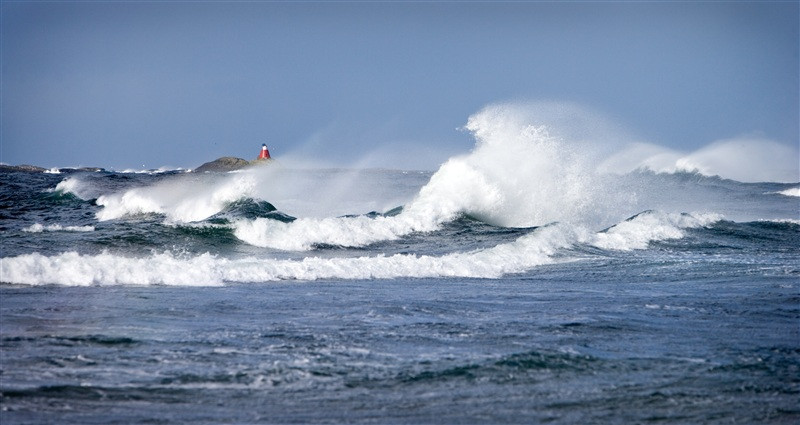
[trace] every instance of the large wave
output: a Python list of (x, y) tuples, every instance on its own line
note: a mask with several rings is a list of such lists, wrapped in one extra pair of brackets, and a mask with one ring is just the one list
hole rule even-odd
[[(142, 257), (113, 252), (90, 255), (70, 251), (49, 257), (36, 253), (2, 259), (3, 280), (16, 283), (81, 285), (114, 284), (220, 285), (229, 282), (256, 282), (282, 280), (442, 277), (492, 278), (526, 271), (546, 263), (577, 260), (586, 252), (646, 249), (652, 242), (685, 237), (686, 229), (708, 226), (724, 217), (733, 221), (772, 220), (796, 220), (796, 204), (786, 202), (764, 203), (755, 193), (777, 198), (796, 197), (796, 185), (750, 185), (701, 175), (700, 166), (714, 165), (701, 172), (714, 172), (716, 157), (707, 152), (727, 153), (727, 145), (715, 145), (681, 162), (699, 169), (660, 169), (659, 164), (677, 164), (674, 154), (652, 145), (635, 145), (633, 151), (614, 139), (596, 116), (589, 120), (573, 119), (586, 111), (569, 106), (544, 115), (541, 105), (499, 104), (489, 106), (470, 117), (465, 127), (476, 139), (471, 152), (447, 159), (435, 172), (401, 176), (391, 171), (306, 170), (280, 163), (230, 173), (150, 175), (106, 187), (125, 189), (98, 192), (97, 177), (68, 176), (55, 189), (97, 202), (96, 218), (102, 222), (127, 217), (135, 223), (138, 215), (161, 215), (169, 226), (220, 226), (250, 246), (228, 258), (221, 255), (181, 253), (180, 249)], [(426, 231), (436, 243), (448, 244), (448, 224), (464, 218), (481, 221), (486, 228), (514, 228), (515, 240), (497, 239), (492, 246), (468, 251), (391, 249), (398, 254), (381, 254), (381, 242), (402, 239)], [(292, 251), (325, 250), (332, 247), (364, 247), (375, 243), (376, 249), (354, 250), (373, 254), (354, 257), (351, 250), (311, 257), (305, 254), (281, 253), (275, 259), (276, 250)], [(29, 232), (79, 230), (41, 225), (25, 229)], [(566, 131), (552, 124), (583, 127)], [(593, 128), (607, 132), (596, 138)], [(653, 171), (640, 171), (644, 163)]]
[(98, 220), (103, 221), (119, 218), (127, 215), (152, 213), (163, 214), (171, 221), (180, 222), (189, 222), (203, 220), (221, 211), (229, 204), (252, 195), (256, 182), (251, 174), (239, 174), (220, 181), (212, 181), (204, 176), (198, 176), (192, 179), (184, 178), (166, 181), (150, 187), (129, 189), (123, 193), (99, 196), (96, 203), (104, 208), (97, 213)]
[(786, 196), (795, 197), (800, 197), (800, 187), (796, 187), (798, 188), (792, 188), (777, 192), (778, 194)]
[(434, 174), (429, 181), (397, 216), (373, 218), (359, 217), (312, 219), (300, 219), (290, 223), (281, 223), (266, 219), (244, 220), (236, 223), (236, 237), (255, 246), (295, 250), (311, 249), (317, 244), (348, 246), (362, 246), (382, 240), (392, 240), (413, 232), (432, 231), (464, 214), (493, 225), (507, 227), (534, 227), (558, 221), (599, 224), (609, 224), (629, 213), (631, 197), (625, 192), (613, 189), (609, 180), (594, 171), (589, 151), (551, 134), (545, 125), (532, 124), (532, 111), (513, 105), (494, 105), (470, 117), (466, 128), (475, 136), (476, 146), (470, 154), (449, 158)]
[(541, 227), (511, 242), (471, 252), (458, 252), (440, 256), (405, 254), (336, 258), (307, 257), (300, 260), (285, 260), (254, 258), (232, 259), (221, 258), (207, 253), (197, 256), (182, 256), (167, 252), (143, 258), (133, 258), (107, 253), (88, 255), (70, 252), (48, 257), (37, 253), (2, 259), (3, 281), (32, 285), (51, 284), (74, 285), (148, 285), (211, 286), (234, 282), (263, 282), (281, 280), (420, 278), (429, 277), (450, 277), (495, 278), (509, 274), (524, 272), (534, 267), (559, 261), (575, 261), (576, 257), (558, 255), (566, 249), (583, 242), (606, 249), (630, 250), (646, 247), (649, 242), (682, 237), (686, 228), (705, 226), (719, 220), (718, 216), (666, 214), (646, 211), (604, 232), (591, 233), (579, 227), (557, 224)]
[[(432, 231), (461, 216), (469, 216), (493, 225), (507, 227), (535, 227), (555, 222), (570, 223), (596, 230), (610, 226), (639, 211), (657, 209), (667, 212), (712, 211), (727, 200), (714, 198), (701, 187), (693, 191), (629, 173), (644, 166), (657, 171), (684, 172), (688, 169), (715, 172), (726, 157), (734, 158), (731, 168), (741, 168), (742, 155), (734, 154), (730, 143), (715, 144), (692, 155), (681, 157), (669, 150), (642, 144), (614, 152), (622, 143), (608, 141), (614, 137), (603, 120), (574, 105), (506, 103), (488, 106), (469, 118), (466, 128), (475, 137), (475, 147), (470, 153), (448, 159), (414, 195), (405, 194), (394, 196), (357, 188), (372, 177), (354, 172), (335, 177), (292, 172), (281, 166), (260, 167), (223, 175), (180, 175), (153, 185), (99, 196), (96, 203), (103, 208), (97, 213), (98, 220), (109, 220), (136, 214), (163, 214), (170, 223), (196, 222), (215, 216), (233, 202), (251, 198), (265, 200), (298, 220), (277, 220), (271, 217), (239, 218), (230, 223), (237, 238), (250, 245), (285, 250), (309, 250), (321, 245), (357, 247), (400, 238), (411, 233)], [(368, 211), (383, 211), (403, 203), (400, 214), (366, 216)], [(754, 144), (740, 144), (751, 158), (759, 158)], [(80, 187), (69, 179), (62, 182), (65, 190), (79, 191)], [(761, 144), (761, 152), (782, 151), (771, 144)], [(737, 215), (736, 205), (723, 205)], [(622, 177), (609, 171), (626, 172)], [(754, 220), (762, 217), (734, 217)], [(679, 164), (667, 169), (665, 164)]]
[[(599, 177), (591, 172), (590, 162), (582, 151), (549, 134), (545, 126), (531, 124), (531, 111), (511, 105), (495, 105), (487, 108), (471, 117), (466, 128), (475, 135), (476, 145), (471, 153), (449, 159), (413, 197), (363, 196), (359, 199), (350, 194), (357, 190), (359, 180), (371, 177), (356, 173), (340, 175), (333, 179), (316, 176), (304, 180), (305, 173), (292, 173), (279, 166), (260, 167), (223, 175), (177, 175), (152, 185), (99, 196), (95, 202), (103, 208), (95, 215), (102, 221), (141, 214), (162, 214), (169, 223), (184, 223), (205, 220), (224, 210), (231, 203), (247, 198), (263, 199), (298, 219), (287, 223), (266, 218), (242, 219), (234, 223), (236, 236), (245, 242), (256, 246), (290, 250), (306, 250), (322, 244), (354, 247), (401, 237), (410, 233), (436, 230), (443, 224), (465, 215), (499, 226), (514, 227), (532, 227), (559, 221), (582, 221), (590, 216), (599, 217), (605, 210), (597, 205), (611, 206), (622, 197), (614, 196), (599, 183)], [(390, 201), (404, 203), (401, 213), (391, 216), (366, 217), (362, 215), (341, 217), (336, 215), (357, 214), (394, 207)], [(57, 189), (80, 194), (83, 190), (79, 180), (68, 177)], [(611, 223), (628, 212), (605, 221)]]

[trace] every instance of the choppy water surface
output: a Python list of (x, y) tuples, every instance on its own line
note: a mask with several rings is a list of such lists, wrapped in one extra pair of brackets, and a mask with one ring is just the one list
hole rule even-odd
[(525, 130), (516, 138), (480, 136), (474, 152), (448, 160), (437, 172), (382, 170), (307, 170), (279, 163), (234, 173), (0, 173), (0, 236), (2, 243), (0, 298), (0, 419), (5, 423), (791, 423), (800, 421), (800, 212), (797, 183), (745, 183), (694, 173), (599, 173), (576, 153), (540, 131)]

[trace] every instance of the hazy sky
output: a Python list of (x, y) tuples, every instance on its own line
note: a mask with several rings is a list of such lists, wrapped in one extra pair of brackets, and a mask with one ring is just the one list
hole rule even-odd
[(511, 100), (573, 102), (602, 113), (643, 141), (689, 151), (717, 140), (753, 134), (791, 146), (799, 145), (799, 2), (548, 3), (544, 2), (481, 3), (365, 2), (15, 2), (2, 0), (2, 163), (48, 166), (98, 166), (115, 169), (168, 166), (193, 167), (222, 155), (254, 158), (265, 141), (275, 156), (287, 155), (347, 166), (369, 155), (368, 165), (432, 169), (452, 154), (471, 150), (472, 136), (457, 129), (486, 104)]

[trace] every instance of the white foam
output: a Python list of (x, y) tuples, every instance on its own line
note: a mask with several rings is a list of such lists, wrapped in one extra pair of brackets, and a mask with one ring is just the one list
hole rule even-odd
[(611, 190), (602, 184), (602, 178), (594, 173), (588, 151), (551, 135), (545, 126), (531, 124), (539, 121), (526, 106), (506, 104), (490, 106), (470, 118), (466, 128), (476, 136), (476, 147), (472, 153), (451, 158), (440, 167), (430, 180), (396, 217), (362, 218), (318, 218), (300, 219), (290, 223), (276, 223), (264, 218), (236, 223), (236, 236), (247, 243), (264, 247), (298, 250), (309, 249), (316, 244), (329, 244), (345, 246), (362, 246), (382, 240), (392, 240), (412, 232), (431, 231), (463, 214), (472, 216), (494, 225), (509, 227), (534, 227), (557, 221), (578, 222), (613, 222), (621, 217), (617, 211), (627, 195), (619, 191)]
[(791, 188), (781, 191), (775, 193), (786, 196), (795, 197), (800, 197), (800, 187), (796, 187), (798, 188)]
[[(722, 142), (689, 155), (650, 145), (640, 144), (616, 163), (612, 161), (597, 166), (601, 148), (591, 141), (592, 131), (572, 132), (549, 128), (546, 121), (571, 124), (583, 111), (570, 107), (556, 113), (543, 113), (543, 108), (524, 104), (501, 104), (489, 106), (470, 117), (466, 127), (475, 136), (476, 144), (472, 153), (448, 159), (414, 196), (391, 197), (359, 189), (360, 184), (375, 177), (354, 173), (291, 172), (276, 164), (223, 175), (206, 176), (205, 180), (171, 179), (149, 187), (132, 189), (122, 193), (101, 196), (96, 203), (104, 208), (96, 216), (103, 220), (144, 213), (164, 214), (168, 221), (185, 223), (202, 220), (219, 212), (229, 203), (245, 197), (267, 200), (283, 212), (299, 218), (289, 224), (260, 218), (234, 222), (236, 236), (247, 244), (286, 250), (308, 250), (320, 244), (356, 247), (398, 238), (411, 233), (437, 230), (441, 225), (462, 215), (472, 216), (490, 224), (507, 227), (534, 227), (558, 221), (600, 230), (642, 209), (657, 208), (668, 211), (684, 211), (685, 202), (672, 202), (674, 197), (662, 196), (658, 188), (639, 185), (624, 178), (610, 176), (599, 171), (626, 169), (626, 165), (673, 171), (702, 167), (704, 172), (714, 173), (728, 154), (743, 146), (745, 151), (757, 158), (757, 143)], [(387, 210), (401, 203), (405, 206), (402, 212), (392, 217), (337, 216)], [(696, 205), (706, 199), (701, 192), (690, 209), (700, 209)], [(780, 150), (767, 143), (765, 150), (771, 155)], [(731, 167), (741, 167), (739, 159)]]
[(440, 224), (455, 219), (459, 213), (488, 214), (499, 199), (499, 193), (482, 175), (458, 157), (447, 161), (398, 216), (369, 218), (364, 216), (328, 218), (301, 218), (290, 223), (284, 223), (267, 219), (243, 220), (236, 223), (235, 235), (247, 243), (258, 246), (289, 250), (309, 250), (316, 244), (327, 244), (352, 247), (365, 245), (384, 240), (393, 240), (410, 233), (436, 230)]
[(604, 232), (596, 233), (591, 244), (602, 249), (624, 250), (641, 249), (647, 248), (649, 242), (681, 238), (685, 236), (683, 229), (707, 226), (722, 219), (722, 215), (711, 213), (677, 214), (652, 211), (640, 214), (630, 219), (615, 225)]
[(390, 173), (377, 173), (366, 170), (306, 170), (288, 169), (276, 163), (267, 166), (250, 168), (231, 173), (191, 173), (169, 176), (157, 183), (116, 193), (104, 194), (98, 198), (97, 203), (104, 208), (96, 216), (101, 220), (109, 220), (131, 215), (153, 213), (166, 215), (168, 222), (186, 223), (205, 219), (221, 211), (232, 202), (246, 198), (250, 198), (268, 201), (286, 213), (296, 217), (324, 217), (389, 209), (407, 202), (422, 183), (412, 188), (413, 192), (408, 193), (407, 180), (397, 183)]
[(22, 231), (31, 233), (52, 232), (62, 231), (69, 232), (90, 232), (95, 230), (95, 226), (63, 226), (58, 224), (48, 225), (46, 226), (39, 223), (36, 223), (28, 227), (22, 229)]
[(1, 281), (33, 285), (50, 284), (73, 285), (152, 285), (213, 286), (233, 282), (264, 282), (280, 280), (353, 279), (373, 279), (445, 277), (496, 278), (509, 274), (526, 272), (538, 266), (559, 261), (577, 261), (563, 250), (579, 243), (588, 243), (604, 249), (626, 250), (646, 248), (649, 242), (682, 237), (682, 229), (706, 226), (720, 219), (717, 214), (670, 214), (655, 212), (646, 212), (598, 234), (592, 234), (583, 227), (558, 224), (541, 227), (511, 242), (485, 249), (468, 252), (458, 252), (440, 256), (405, 254), (336, 258), (307, 257), (301, 260), (285, 260), (256, 258), (228, 259), (207, 254), (191, 257), (167, 252), (143, 258), (130, 258), (111, 254), (85, 255), (69, 252), (49, 257), (36, 253), (0, 259)]
[(54, 167), (44, 171), (44, 173), (49, 174), (61, 174), (60, 168)]
[(36, 253), (0, 259), (2, 272), (1, 280), (5, 282), (34, 285), (49, 284), (58, 284), (72, 286), (85, 286), (97, 284), (114, 285), (141, 285), (164, 284), (187, 286), (195, 285), (208, 286), (222, 283), (214, 278), (214, 258), (207, 254), (183, 260), (171, 254), (158, 254), (148, 258), (127, 258), (105, 253), (94, 255), (81, 255), (75, 252), (67, 252), (55, 256), (49, 257)]
[(311, 250), (314, 244), (325, 244), (350, 247), (363, 246), (381, 240), (393, 240), (414, 229), (413, 225), (405, 225), (400, 221), (393, 218), (378, 217), (374, 219), (362, 216), (351, 218), (329, 218), (323, 219), (301, 218), (291, 223), (285, 223), (271, 219), (259, 218), (252, 220), (243, 220), (236, 222), (234, 234), (241, 240), (251, 245), (286, 250)]
[(115, 219), (131, 215), (152, 213), (165, 214), (168, 220), (179, 222), (191, 222), (205, 219), (219, 212), (228, 204), (240, 199), (252, 196), (255, 183), (252, 174), (237, 174), (221, 180), (214, 180), (201, 175), (183, 175), (179, 178), (163, 181), (152, 186), (131, 189), (121, 193), (100, 196), (96, 203), (104, 208), (95, 215), (101, 221)]
[(82, 198), (82, 194), (85, 192), (82, 181), (75, 177), (67, 177), (57, 184), (53, 191), (63, 193), (70, 193), (79, 197)]
[(758, 221), (766, 222), (779, 223), (783, 224), (787, 223), (791, 224), (800, 225), (800, 219), (763, 219)]
[(106, 253), (95, 255), (85, 255), (69, 252), (50, 257), (36, 253), (1, 259), (4, 282), (34, 285), (49, 284), (74, 285), (153, 285), (212, 286), (232, 282), (263, 282), (281, 280), (350, 279), (383, 279), (403, 277), (456, 277), (495, 278), (506, 274), (523, 272), (537, 266), (554, 262), (553, 254), (579, 240), (579, 233), (565, 226), (555, 225), (539, 229), (513, 242), (474, 252), (454, 253), (438, 257), (423, 255), (398, 254), (390, 256), (335, 258), (308, 257), (301, 260), (267, 260), (258, 258), (232, 259), (219, 258), (208, 254), (187, 258), (169, 253), (163, 253), (144, 258), (128, 258)]

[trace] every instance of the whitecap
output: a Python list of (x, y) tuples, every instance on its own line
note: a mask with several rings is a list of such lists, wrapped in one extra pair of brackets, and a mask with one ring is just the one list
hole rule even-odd
[(28, 227), (22, 229), (22, 231), (31, 233), (52, 232), (64, 231), (65, 232), (90, 232), (95, 231), (95, 226), (64, 226), (57, 224), (48, 225), (46, 226), (39, 223), (36, 223)]
[(712, 213), (678, 214), (649, 211), (640, 214), (630, 219), (615, 225), (605, 231), (595, 234), (591, 244), (599, 248), (628, 251), (629, 250), (646, 248), (650, 242), (681, 238), (685, 236), (684, 229), (702, 227), (707, 226), (723, 219), (723, 215)]

